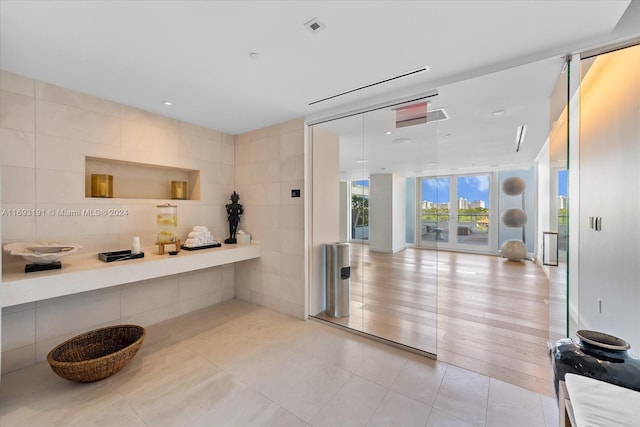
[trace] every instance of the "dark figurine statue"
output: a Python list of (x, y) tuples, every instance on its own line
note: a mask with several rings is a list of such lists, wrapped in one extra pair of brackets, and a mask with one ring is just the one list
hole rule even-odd
[(236, 236), (238, 225), (240, 221), (240, 217), (243, 213), (243, 206), (238, 203), (239, 199), (239, 195), (234, 191), (229, 199), (233, 202), (226, 205), (226, 209), (228, 217), (229, 226), (230, 232), (230, 237), (223, 242), (226, 244), (233, 244), (237, 243)]

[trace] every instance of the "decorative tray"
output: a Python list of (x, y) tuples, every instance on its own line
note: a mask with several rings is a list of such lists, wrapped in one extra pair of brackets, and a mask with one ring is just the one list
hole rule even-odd
[(220, 247), (222, 246), (221, 243), (215, 243), (213, 244), (200, 246), (194, 247), (189, 247), (182, 245), (181, 248), (182, 249), (187, 251), (191, 251), (204, 249)]
[(122, 251), (104, 252), (98, 254), (100, 260), (107, 262), (119, 261), (132, 259), (143, 258), (144, 256), (144, 251), (136, 254), (132, 254), (130, 250), (120, 250)]

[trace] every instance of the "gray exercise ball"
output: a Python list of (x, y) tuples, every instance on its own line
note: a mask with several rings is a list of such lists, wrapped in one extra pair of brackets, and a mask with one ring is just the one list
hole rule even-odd
[(507, 195), (511, 196), (515, 196), (520, 195), (525, 191), (526, 187), (526, 183), (522, 178), (518, 177), (511, 177), (504, 180), (502, 184), (502, 192)]
[(527, 247), (522, 241), (518, 240), (508, 240), (504, 242), (501, 248), (502, 255), (508, 259), (514, 261), (521, 261), (526, 258), (527, 254)]
[(527, 221), (527, 216), (525, 212), (520, 209), (515, 208), (513, 209), (509, 209), (502, 213), (501, 220), (504, 225), (508, 227), (516, 228), (521, 227), (525, 225)]

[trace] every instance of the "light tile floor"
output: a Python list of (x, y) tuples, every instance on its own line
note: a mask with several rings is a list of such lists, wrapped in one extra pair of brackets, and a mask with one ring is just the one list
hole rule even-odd
[(308, 426), (489, 426), (548, 427), (557, 425), (557, 407), (554, 399), (479, 374), (439, 362), (312, 321), (303, 322), (238, 300), (233, 300), (147, 328), (147, 337), (139, 353), (127, 367), (112, 377), (96, 383), (78, 384), (56, 377), (45, 362), (3, 376), (0, 386), (0, 426)]

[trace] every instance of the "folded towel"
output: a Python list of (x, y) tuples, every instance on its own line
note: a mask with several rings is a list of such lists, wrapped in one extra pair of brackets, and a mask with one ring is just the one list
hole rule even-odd
[(190, 233), (189, 231), (188, 237), (191, 238), (197, 238), (200, 234), (200, 232), (192, 231)]

